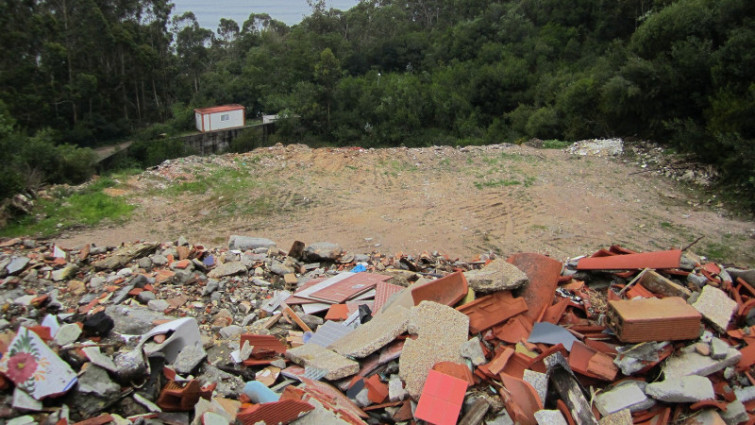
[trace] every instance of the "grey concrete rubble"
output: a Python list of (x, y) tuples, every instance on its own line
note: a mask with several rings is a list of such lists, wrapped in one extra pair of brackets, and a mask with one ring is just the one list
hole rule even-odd
[[(631, 425), (633, 413), (643, 415), (659, 405), (714, 424), (734, 424), (752, 419), (744, 405), (755, 400), (755, 391), (744, 372), (751, 372), (750, 326), (755, 324), (755, 311), (746, 312), (708, 277), (714, 273), (727, 291), (738, 287), (728, 280), (752, 278), (751, 270), (725, 269), (685, 251), (681, 262), (684, 273), (638, 269), (631, 274), (577, 270), (578, 258), (558, 263), (548, 277), (538, 276), (547, 266), (514, 265), (490, 251), (469, 262), (432, 251), (417, 256), (346, 252), (336, 242), (294, 243), (288, 255), (270, 239), (233, 234), (225, 247), (211, 248), (182, 236), (163, 243), (140, 241), (115, 247), (92, 245), (75, 246), (25, 239), (0, 239), (0, 350), (0, 423), (74, 423), (89, 419), (98, 423), (238, 424), (259, 422), (255, 412), (276, 416), (294, 407), (304, 409), (281, 423), (303, 424), (348, 423), (352, 425), (430, 423), (437, 383), (428, 386), (428, 375), (444, 377), (441, 390), (455, 389), (456, 424), (579, 424)], [(605, 300), (624, 296), (620, 289), (633, 280), (655, 296), (690, 295), (688, 301), (703, 314), (705, 331), (695, 340), (622, 343), (603, 319)], [(480, 305), (478, 312), (457, 307), (505, 290), (534, 304), (542, 297), (543, 306), (537, 315), (527, 311), (470, 336), (470, 323), (486, 323), (491, 315), (505, 314), (506, 305)], [(551, 343), (527, 343), (534, 328), (555, 330), (577, 341), (568, 352)], [(737, 398), (723, 411), (692, 412), (687, 406), (698, 401), (724, 398), (714, 390), (713, 381)], [(440, 287), (426, 296), (412, 289), (458, 271), (462, 271), (470, 287)], [(546, 279), (558, 290), (534, 294)], [(250, 407), (242, 404), (244, 395), (262, 403)], [(339, 285), (340, 279), (353, 275), (365, 278)], [(615, 383), (593, 377), (615, 373)], [(536, 256), (547, 264), (558, 260)]]
[(465, 276), (470, 286), (476, 291), (487, 293), (505, 290), (511, 290), (519, 288), (527, 284), (528, 280), (527, 275), (515, 266), (507, 262), (503, 259), (496, 259), (481, 269), (465, 272)]
[(645, 393), (657, 400), (665, 402), (678, 403), (692, 403), (715, 398), (715, 396), (712, 382), (706, 377), (694, 375), (687, 375), (687, 376), (671, 378), (660, 382), (656, 382), (648, 384), (645, 389)]

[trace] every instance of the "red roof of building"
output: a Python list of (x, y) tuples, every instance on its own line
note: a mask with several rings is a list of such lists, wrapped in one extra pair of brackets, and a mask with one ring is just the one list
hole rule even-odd
[(230, 105), (212, 106), (214, 107), (198, 108), (194, 109), (194, 111), (203, 114), (208, 114), (222, 112), (237, 110), (243, 110), (246, 108), (242, 105), (238, 104), (228, 104)]

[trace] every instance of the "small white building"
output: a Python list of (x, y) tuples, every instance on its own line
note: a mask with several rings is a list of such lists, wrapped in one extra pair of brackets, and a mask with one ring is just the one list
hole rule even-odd
[(195, 120), (197, 130), (204, 132), (241, 127), (245, 126), (245, 107), (237, 104), (226, 105), (195, 109)]

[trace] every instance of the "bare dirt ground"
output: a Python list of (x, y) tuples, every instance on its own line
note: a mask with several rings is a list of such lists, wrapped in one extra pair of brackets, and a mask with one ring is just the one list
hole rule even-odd
[(406, 149), (310, 148), (300, 145), (278, 146), (248, 153), (179, 159), (128, 179), (111, 191), (114, 196), (124, 196), (139, 207), (127, 223), (69, 232), (56, 241), (67, 248), (90, 242), (112, 245), (139, 240), (173, 241), (181, 234), (193, 242), (210, 246), (223, 245), (231, 233), (274, 239), (286, 251), (296, 239), (308, 243), (323, 241), (335, 242), (350, 252), (365, 253), (372, 252), (417, 254), (425, 250), (443, 252), (466, 260), (488, 251), (506, 254), (524, 251), (540, 252), (561, 259), (593, 252), (612, 243), (643, 251), (684, 247), (703, 235), (692, 251), (747, 266), (755, 264), (755, 222), (733, 219), (700, 191), (655, 174), (642, 172), (631, 157), (574, 156), (564, 151), (510, 145), (459, 148), (445, 147)]

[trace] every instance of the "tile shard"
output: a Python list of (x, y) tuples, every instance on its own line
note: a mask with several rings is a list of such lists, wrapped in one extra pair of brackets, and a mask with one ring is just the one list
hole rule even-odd
[(531, 253), (520, 253), (509, 257), (506, 261), (512, 264), (521, 270), (527, 275), (529, 282), (523, 289), (521, 294), (528, 306), (528, 311), (523, 313), (523, 317), (531, 323), (537, 322), (545, 309), (550, 306), (553, 300), (553, 295), (556, 289), (563, 265), (558, 261), (544, 255)]
[(437, 425), (451, 425), (456, 424), (464, 400), (464, 396), (467, 388), (467, 382), (431, 369), (428, 374), (424, 387), (415, 412), (415, 417)]
[(476, 334), (488, 329), (503, 322), (512, 317), (524, 312), (529, 308), (522, 297), (514, 298), (509, 291), (501, 291), (477, 299), (471, 302), (458, 307), (456, 309), (470, 317), (470, 332)]
[(640, 269), (650, 268), (653, 269), (667, 269), (680, 267), (682, 250), (669, 250), (667, 251), (661, 251), (608, 256), (583, 258), (577, 264), (577, 270), (617, 270)]

